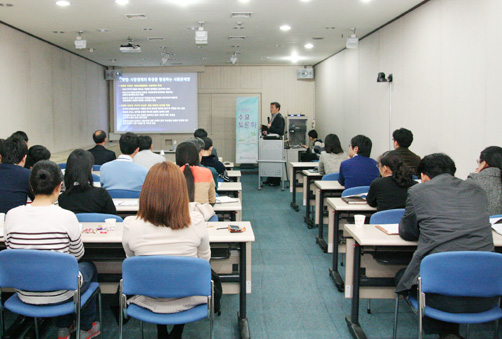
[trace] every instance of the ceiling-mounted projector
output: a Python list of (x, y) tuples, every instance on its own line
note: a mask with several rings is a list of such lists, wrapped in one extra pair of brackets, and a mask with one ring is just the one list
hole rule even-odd
[(125, 53), (141, 53), (141, 49), (139, 45), (135, 44), (133, 44), (129, 42), (129, 43), (121, 45), (120, 48), (120, 52)]

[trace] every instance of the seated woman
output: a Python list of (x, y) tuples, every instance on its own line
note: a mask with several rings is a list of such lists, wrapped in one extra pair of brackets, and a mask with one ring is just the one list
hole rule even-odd
[[(7, 249), (32, 249), (54, 251), (67, 253), (79, 259), (84, 255), (84, 249), (80, 235), (80, 227), (75, 214), (58, 206), (54, 205), (59, 195), (62, 184), (62, 174), (58, 165), (52, 161), (43, 160), (36, 163), (31, 172), (29, 181), (35, 197), (32, 203), (12, 209), (7, 213), (4, 228), (5, 242)], [(38, 292), (34, 291), (17, 291), (19, 298), (24, 302), (30, 304), (52, 304), (64, 302), (73, 299), (73, 291)], [(100, 334), (100, 326), (98, 322), (93, 322), (96, 315), (96, 300), (95, 296), (81, 312), (81, 338), (91, 338)], [(97, 274), (96, 267), (91, 262), (79, 262), (79, 270), (83, 278), (83, 283), (81, 289), (82, 294), (87, 290), (91, 282), (97, 282)], [(58, 338), (70, 338), (70, 329), (74, 320), (72, 314), (58, 317), (56, 323), (58, 328)]]
[[(123, 246), (127, 257), (141, 255), (168, 255), (198, 257), (209, 261), (211, 253), (207, 228), (202, 215), (189, 206), (187, 186), (184, 176), (177, 166), (169, 162), (164, 162), (155, 165), (151, 168), (145, 180), (139, 200), (139, 210), (137, 216), (131, 216), (124, 219)], [(181, 338), (184, 325), (174, 325), (172, 332), (168, 335), (166, 325), (157, 325), (159, 338)], [(148, 298), (148, 303), (166, 303), (166, 300)], [(146, 306), (137, 298), (133, 302), (140, 306)]]
[(324, 151), (320, 155), (318, 169), (319, 169), (319, 173), (323, 175), (333, 173), (339, 172), (341, 162), (348, 159), (341, 146), (339, 138), (336, 134), (330, 134), (326, 136), (324, 146)]
[(307, 149), (306, 151), (301, 154), (302, 160), (300, 161), (314, 161), (319, 159), (320, 152), (324, 149), (324, 145), (321, 139), (318, 138), (318, 134), (316, 130), (313, 129), (308, 132), (309, 145), (302, 145), (302, 147)]
[(404, 164), (400, 154), (396, 151), (387, 151), (380, 157), (378, 165), (380, 173), (382, 177), (374, 180), (371, 184), (366, 199), (369, 205), (373, 207), (377, 207), (377, 211), (400, 208), (404, 208), (406, 204), (407, 194), (408, 188), (417, 183), (412, 178), (412, 170)]
[(60, 195), (58, 201), (60, 206), (75, 213), (97, 213), (116, 214), (116, 209), (110, 194), (103, 188), (93, 187), (92, 169), (94, 161), (93, 155), (89, 152), (82, 149), (77, 149), (72, 152), (68, 158), (66, 165), (64, 180), (66, 189), (64, 193)]
[(216, 198), (215, 183), (211, 171), (207, 168), (200, 167), (200, 157), (196, 147), (192, 142), (183, 142), (176, 148), (176, 163), (184, 174), (187, 184), (190, 197), (190, 202), (197, 202), (203, 204), (208, 203), (215, 204)]
[(477, 168), (474, 173), (469, 174), (467, 181), (468, 180), (476, 183), (486, 192), (488, 201), (488, 211), (490, 215), (502, 214), (502, 148), (497, 146), (491, 146), (486, 148), (481, 152)]

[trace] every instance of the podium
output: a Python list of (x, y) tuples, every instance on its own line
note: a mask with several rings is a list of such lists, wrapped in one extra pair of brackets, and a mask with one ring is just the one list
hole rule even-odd
[(284, 141), (283, 137), (274, 138), (270, 136), (265, 137), (260, 137), (258, 151), (258, 165), (259, 169), (258, 174), (258, 190), (261, 190), (262, 185), (261, 177), (281, 177), (281, 190), (284, 190), (284, 181), (287, 174), (284, 145)]

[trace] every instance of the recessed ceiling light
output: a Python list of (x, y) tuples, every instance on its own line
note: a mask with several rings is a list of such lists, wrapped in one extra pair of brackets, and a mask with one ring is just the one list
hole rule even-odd
[(109, 31), (109, 30), (105, 28), (101, 28), (101, 29), (96, 30), (101, 33), (104, 33)]
[(154, 29), (146, 27), (141, 29), (144, 31), (151, 31)]
[(311, 43), (308, 43), (303, 46), (307, 49), (311, 49), (315, 46)]
[(238, 0), (239, 2), (243, 3), (247, 3), (251, 0)]
[(241, 30), (245, 28), (242, 26), (234, 26), (233, 29), (237, 30)]
[(115, 3), (121, 5), (125, 5), (129, 3), (129, 0), (115, 0)]
[(291, 28), (291, 26), (287, 25), (282, 25), (281, 27), (280, 25), (280, 30), (285, 31), (289, 31)]
[(368, 3), (372, 0), (360, 0), (365, 3)]
[(279, 44), (275, 44), (274, 47), (279, 48), (283, 46)]
[(61, 7), (65, 7), (70, 5), (70, 2), (65, 0), (58, 0), (60, 1), (56, 1), (56, 5)]
[(309, 2), (312, 0), (299, 0), (302, 2)]
[(63, 31), (57, 30), (52, 32), (55, 34), (62, 34), (66, 33)]

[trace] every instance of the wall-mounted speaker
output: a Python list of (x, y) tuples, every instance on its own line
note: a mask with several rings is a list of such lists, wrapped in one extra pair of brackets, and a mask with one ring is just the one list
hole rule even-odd
[(122, 76), (122, 71), (120, 70), (105, 70), (105, 80), (116, 80), (120, 77)]
[(305, 80), (314, 79), (314, 69), (312, 68), (300, 68), (302, 69), (297, 69), (297, 79), (300, 80)]

